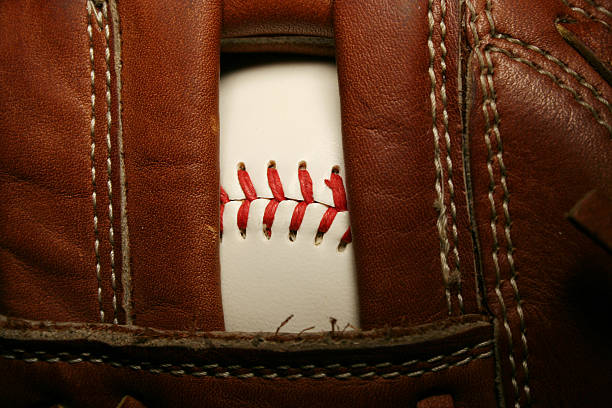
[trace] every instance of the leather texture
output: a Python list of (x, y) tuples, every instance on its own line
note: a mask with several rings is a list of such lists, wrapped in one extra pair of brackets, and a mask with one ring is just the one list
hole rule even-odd
[(568, 217), (575, 225), (578, 228), (606, 250), (612, 253), (612, 200), (596, 190), (591, 191), (575, 205), (569, 213)]
[[(606, 406), (612, 356), (609, 345), (612, 256), (568, 220), (572, 208), (594, 189), (606, 204), (612, 196), (610, 33), (612, 1), (594, 0), (359, 0), (264, 2), (206, 0), (162, 2), (113, 0), (0, 2), (0, 233), (0, 396), (14, 406), (115, 406), (124, 400), (136, 406), (246, 406), (423, 406), (444, 404), (457, 407)], [(345, 163), (356, 262), (362, 330), (298, 335), (224, 332), (219, 275), (218, 65), (220, 48), (230, 51), (274, 51), (328, 54), (333, 49), (338, 67)], [(597, 204), (592, 214), (609, 214)]]
[[(147, 1), (127, 1), (118, 3), (122, 37), (122, 96), (123, 134), (126, 163), (130, 240), (131, 271), (133, 291), (134, 324), (169, 329), (194, 329), (223, 330), (223, 323), (219, 276), (219, 221), (218, 110), (219, 42), (221, 26), (221, 6), (219, 1), (185, 2), (168, 2), (151, 7)], [(167, 92), (171, 89), (184, 89), (178, 92)]]
[[(478, 312), (476, 293), (476, 277), (466, 204), (461, 161), (461, 131), (458, 98), (459, 17), (458, 3), (449, 2), (445, 17), (446, 25), (446, 76), (442, 77), (442, 40), (440, 24), (442, 13), (439, 2), (428, 8), (423, 2), (374, 1), (337, 1), (335, 12), (336, 45), (342, 108), (344, 147), (356, 258), (358, 265), (359, 292), (362, 327), (369, 328), (389, 324), (418, 324), (445, 318), (449, 313)], [(443, 85), (446, 90), (446, 103), (442, 102)], [(435, 106), (435, 120), (431, 112)]]
[[(508, 404), (554, 406), (602, 405), (604, 396), (599, 392), (610, 380), (609, 366), (612, 355), (608, 346), (605, 310), (609, 307), (612, 261), (609, 255), (569, 223), (566, 215), (580, 198), (593, 188), (610, 197), (612, 180), (610, 85), (557, 33), (555, 19), (575, 13), (561, 2), (483, 2), (475, 2), (473, 12), (467, 13), (468, 43), (475, 48), (468, 61), (471, 76), (467, 85), (471, 103), (467, 118), (475, 218), (474, 227), (478, 231), (481, 266), (489, 308), (504, 327), (499, 335), (501, 368), (505, 372), (504, 387)], [(555, 338), (554, 347), (548, 342)]]
[[(101, 321), (100, 311), (104, 312), (107, 323), (113, 319), (112, 292), (110, 281), (110, 226), (108, 185), (117, 187), (119, 183), (117, 160), (112, 160), (109, 173), (106, 163), (108, 150), (106, 142), (107, 124), (105, 117), (108, 109), (112, 119), (117, 111), (116, 98), (107, 106), (105, 73), (113, 69), (113, 61), (106, 62), (104, 57), (106, 45), (104, 34), (99, 30), (90, 38), (87, 31), (88, 19), (85, 3), (68, 2), (62, 7), (40, 7), (40, 2), (4, 2), (0, 7), (2, 43), (0, 102), (0, 272), (0, 302), (2, 313), (40, 320), (79, 321)], [(116, 233), (114, 247), (115, 271), (121, 271), (121, 234)], [(108, 278), (103, 280), (100, 302), (97, 297), (99, 285), (95, 278), (97, 264)], [(92, 87), (91, 77), (90, 44), (93, 48), (95, 69), (98, 74)], [(49, 36), (44, 27), (53, 27), (56, 35)], [(91, 94), (97, 94), (97, 102), (92, 110)], [(116, 146), (111, 145), (111, 158), (116, 159)], [(113, 200), (114, 209), (120, 209), (119, 200)], [(118, 290), (114, 295), (120, 305), (121, 294)], [(97, 195), (95, 210), (92, 196), (94, 189)], [(123, 323), (125, 319), (120, 311), (116, 314)], [(95, 149), (94, 161), (90, 153)]]
[(332, 0), (228, 0), (223, 2), (223, 12), (222, 47), (225, 52), (271, 52), (325, 55), (334, 56), (332, 17)]
[[(2, 368), (14, 374), (3, 379), (3, 401), (14, 407), (60, 404), (70, 406), (115, 407), (126, 394), (146, 406), (224, 407), (325, 406), (353, 407), (384, 406), (416, 406), (417, 402), (436, 393), (452, 394), (457, 407), (489, 407), (495, 404), (495, 393), (481, 391), (494, 389), (493, 327), (478, 316), (470, 316), (462, 322), (451, 322), (419, 328), (351, 333), (288, 335), (258, 335), (239, 333), (166, 332), (135, 327), (110, 330), (108, 326), (71, 324), (61, 326), (14, 320), (0, 322), (5, 337), (1, 354), (15, 356), (12, 360), (2, 359)], [(82, 341), (82, 333), (88, 333), (89, 341)], [(74, 379), (79, 379), (76, 391)]]

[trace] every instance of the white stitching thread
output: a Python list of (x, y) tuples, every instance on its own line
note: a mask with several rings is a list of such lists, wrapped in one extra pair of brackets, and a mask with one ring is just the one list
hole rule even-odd
[[(481, 87), (483, 87), (483, 95), (486, 99), (483, 103), (483, 110), (487, 126), (487, 130), (485, 134), (485, 142), (487, 149), (487, 168), (489, 176), (489, 186), (488, 197), (491, 208), (491, 217), (490, 224), (493, 243), (492, 255), (496, 275), (495, 292), (501, 307), (504, 327), (508, 338), (509, 346), (509, 358), (512, 370), (512, 383), (516, 399), (515, 406), (520, 407), (518, 401), (519, 395), (518, 384), (516, 378), (516, 366), (513, 348), (513, 343), (511, 329), (508, 322), (506, 306), (500, 289), (501, 281), (501, 273), (498, 258), (499, 247), (496, 224), (497, 218), (497, 213), (494, 196), (495, 183), (492, 164), (493, 160), (493, 156), (492, 146), (489, 134), (493, 131), (493, 126), (487, 106), (493, 106), (495, 102), (486, 87), (487, 87), (485, 76), (492, 75), (484, 65), (481, 68)], [(495, 118), (498, 113), (494, 113)]]
[(115, 264), (114, 235), (113, 198), (112, 185), (112, 170), (111, 153), (112, 149), (111, 138), (111, 128), (112, 124), (111, 107), (111, 85), (110, 62), (110, 32), (108, 22), (108, 10), (107, 3), (104, 1), (102, 10), (104, 19), (105, 51), (106, 74), (106, 112), (107, 130), (106, 134), (107, 154), (107, 179), (108, 205), (109, 233), (108, 237), (110, 245), (110, 251), (109, 255), (110, 259), (112, 293), (113, 319), (113, 324), (118, 324), (118, 309), (117, 304)]
[(441, 67), (442, 83), (440, 89), (443, 107), (443, 116), (444, 134), (446, 145), (446, 158), (448, 175), (447, 182), (449, 189), (451, 216), (452, 222), (453, 252), (455, 260), (455, 265), (453, 273), (458, 289), (457, 296), (460, 312), (463, 315), (464, 309), (461, 285), (460, 262), (458, 247), (458, 242), (457, 217), (455, 201), (454, 202), (455, 194), (453, 179), (453, 167), (451, 153), (451, 141), (449, 131), (448, 111), (447, 110), (448, 103), (446, 90), (447, 72), (446, 58), (447, 54), (447, 50), (445, 42), (447, 31), (445, 20), (447, 13), (446, 0), (441, 0), (441, 19), (440, 23), (441, 39), (440, 47), (441, 51)]
[(563, 3), (572, 10), (577, 12), (594, 21), (601, 24), (606, 28), (610, 28), (610, 26), (607, 22), (596, 17), (584, 9), (574, 5), (570, 3), (566, 0), (562, 0)]
[(596, 9), (604, 14), (609, 17), (612, 17), (612, 12), (605, 7), (597, 3), (593, 0), (584, 0), (586, 1)]
[[(510, 282), (513, 289), (516, 305), (516, 310), (519, 317), (521, 341), (523, 348), (523, 359), (521, 363), (525, 377), (523, 383), (523, 389), (525, 393), (527, 406), (531, 406), (531, 396), (529, 384), (529, 373), (527, 363), (528, 349), (524, 316), (521, 304), (521, 300), (516, 280), (517, 275), (513, 255), (514, 249), (511, 237), (511, 219), (509, 211), (509, 192), (507, 184), (507, 171), (503, 159), (503, 145), (499, 127), (499, 113), (496, 106), (496, 95), (493, 78), (494, 68), (489, 51), (484, 48), (487, 65), (487, 80), (489, 91), (490, 104), (494, 117), (492, 128), (497, 140), (497, 158), (500, 170), (500, 182), (503, 192), (503, 200), (502, 205), (505, 219), (504, 232), (507, 245), (506, 256), (511, 271)], [(504, 324), (509, 337), (511, 363), (515, 371), (515, 365), (511, 330), (508, 323), (505, 306), (500, 288), (500, 270), (497, 258), (498, 249), (496, 228), (494, 223), (497, 217), (492, 189), (490, 195), (492, 207), (492, 214), (494, 218), (491, 223), (492, 231), (494, 238), (494, 248), (493, 255), (496, 271), (496, 292), (498, 296), (504, 317)], [(485, 12), (489, 21), (491, 36), (496, 34), (492, 16), (492, 0), (487, 0)], [(488, 165), (491, 181), (491, 187), (495, 189), (495, 183), (492, 177), (491, 156), (489, 152)], [(518, 399), (518, 385), (514, 376), (513, 383), (517, 397), (516, 406), (520, 406)], [(487, 109), (486, 118), (489, 133), (491, 130), (491, 124)], [(491, 153), (489, 135), (485, 137), (488, 149)]]
[[(490, 180), (488, 197), (491, 204), (491, 227), (493, 243), (493, 251), (492, 255), (496, 272), (496, 285), (495, 292), (502, 309), (503, 324), (506, 332), (509, 344), (509, 353), (508, 357), (511, 367), (511, 380), (515, 394), (515, 407), (520, 408), (518, 386), (516, 378), (516, 367), (514, 355), (512, 333), (508, 323), (505, 305), (499, 286), (501, 277), (497, 255), (498, 247), (496, 227), (495, 222), (497, 217), (493, 193), (495, 186), (492, 165), (492, 152), (489, 134), (492, 129), (492, 125), (487, 106), (489, 103), (494, 111), (496, 120), (500, 120), (496, 107), (494, 88), (492, 88), (493, 94), (489, 95), (485, 73), (490, 77), (489, 88), (493, 85), (492, 79), (493, 71), (492, 63), (486, 68), (479, 37), (475, 23), (477, 14), (471, 0), (465, 0), (470, 13), (470, 20), (469, 24), (474, 38), (475, 48), (475, 53), (478, 59), (480, 67), (480, 82), (483, 94), (483, 101), (482, 108), (487, 127), (484, 137), (488, 152), (487, 163), (487, 168)], [(524, 388), (527, 399), (527, 404), (530, 405), (531, 399), (528, 383), (527, 354), (524, 355), (523, 366), (526, 374)], [(526, 351), (526, 339), (523, 313), (518, 300), (516, 309), (520, 311), (522, 338)], [(491, 33), (495, 35), (494, 28), (492, 24), (491, 5), (490, 0), (487, 0), (486, 11)], [(516, 289), (515, 296), (519, 291), (515, 283), (512, 288)], [(507, 201), (504, 199), (505, 210), (507, 214)], [(496, 123), (495, 127), (499, 136), (499, 131)], [(513, 259), (508, 251), (509, 260)], [(497, 156), (502, 156), (500, 151)], [(515, 264), (512, 262), (512, 269)]]
[(533, 69), (537, 72), (549, 78), (559, 87), (570, 92), (575, 100), (589, 111), (599, 124), (605, 127), (612, 136), (612, 126), (600, 117), (599, 113), (592, 105), (585, 101), (583, 97), (572, 87), (565, 84), (562, 80), (552, 73), (544, 69), (532, 61), (522, 57), (518, 57), (508, 50), (493, 46), (488, 47), (488, 49), (494, 52), (502, 53), (512, 60), (523, 63)]
[(90, 128), (91, 148), (90, 152), (92, 184), (93, 190), (92, 194), (93, 210), (94, 236), (94, 249), (96, 261), (96, 277), (98, 282), (97, 295), (99, 306), (100, 321), (104, 322), (105, 318), (104, 315), (102, 299), (102, 288), (101, 269), (99, 247), (100, 242), (99, 237), (97, 207), (96, 184), (95, 151), (96, 146), (95, 135), (95, 75), (94, 52), (94, 47), (92, 23), (92, 12), (96, 17), (96, 21), (98, 18), (93, 3), (88, 0), (87, 5), (88, 20), (87, 29), (90, 44), (89, 53), (91, 68), (90, 74), (91, 82), (91, 115)]
[(571, 68), (565, 63), (546, 51), (532, 44), (527, 43), (521, 40), (505, 34), (495, 33), (494, 38), (502, 39), (538, 53), (562, 68), (567, 73), (576, 79), (580, 84), (591, 92), (597, 100), (604, 104), (611, 111), (612, 107), (609, 101), (603, 97), (601, 93), (581, 75)]
[[(320, 366), (310, 364), (297, 367), (293, 367), (285, 365), (269, 369), (264, 366), (243, 367), (239, 365), (234, 365), (223, 367), (218, 364), (206, 364), (201, 366), (191, 363), (182, 363), (178, 364), (166, 363), (155, 365), (149, 362), (131, 363), (112, 361), (105, 355), (95, 356), (87, 352), (76, 355), (65, 352), (61, 352), (53, 354), (42, 351), (33, 352), (34, 357), (17, 356), (27, 352), (22, 349), (12, 349), (10, 354), (1, 354), (0, 357), (13, 360), (19, 360), (29, 363), (45, 362), (50, 363), (65, 362), (72, 364), (86, 362), (98, 364), (108, 364), (116, 368), (124, 367), (139, 371), (146, 371), (156, 374), (167, 373), (178, 376), (184, 376), (249, 379), (255, 377), (269, 379), (281, 378), (292, 379), (308, 378), (317, 379), (347, 379), (351, 378), (362, 379), (368, 379), (377, 378), (390, 379), (402, 376), (413, 377), (418, 377), (428, 373), (434, 373), (454, 367), (462, 366), (474, 360), (489, 358), (493, 355), (492, 351), (483, 352), (452, 363), (443, 363), (437, 366), (410, 372), (396, 371), (382, 373), (372, 370), (362, 373), (345, 372), (332, 375), (322, 372), (307, 374), (296, 373), (288, 375), (289, 370), (294, 371), (298, 370), (309, 371), (317, 369), (329, 370), (344, 369), (354, 369), (372, 367), (379, 369), (394, 366), (404, 368), (419, 363), (433, 363), (449, 357), (457, 357), (479, 348), (490, 346), (494, 341), (489, 340), (470, 347), (466, 347), (447, 355), (441, 355), (425, 360), (412, 360), (398, 364), (386, 362), (376, 364), (358, 363), (345, 366), (337, 363)], [(244, 369), (253, 371), (239, 374), (235, 372)], [(43, 358), (46, 354), (50, 358)]]
[(430, 95), (432, 118), (432, 131), (434, 138), (434, 162), (436, 178), (435, 183), (435, 189), (437, 196), (436, 207), (438, 211), (437, 227), (439, 235), (440, 247), (440, 256), (445, 293), (448, 310), (448, 315), (452, 314), (452, 308), (451, 295), (449, 285), (450, 270), (447, 259), (450, 245), (446, 232), (447, 228), (447, 222), (446, 209), (444, 197), (444, 186), (442, 182), (444, 176), (444, 172), (440, 155), (440, 139), (437, 127), (437, 104), (435, 92), (436, 88), (436, 80), (434, 68), (435, 50), (433, 42), (434, 18), (432, 8), (433, 0), (428, 0), (428, 12), (429, 34), (427, 42), (429, 51), (429, 67), (428, 71), (431, 85)]

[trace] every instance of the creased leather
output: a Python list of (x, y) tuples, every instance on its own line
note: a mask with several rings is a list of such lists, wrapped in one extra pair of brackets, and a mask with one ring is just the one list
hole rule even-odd
[[(591, 190), (612, 198), (611, 108), (612, 88), (593, 60), (609, 65), (611, 1), (468, 0), (464, 1), (348, 0), (286, 3), (286, 9), (235, 0), (184, 2), (121, 1), (105, 18), (103, 0), (89, 14), (87, 1), (44, 2), (30, 1), (0, 3), (0, 256), (0, 395), (11, 405), (116, 406), (126, 395), (143, 405), (280, 406), (405, 406), (451, 394), (455, 406), (606, 406), (612, 356), (608, 342), (612, 257), (567, 220), (571, 208)], [(307, 351), (288, 348), (266, 354), (257, 334), (218, 334), (210, 330), (223, 330), (218, 271), (218, 142), (217, 89), (219, 52), (223, 37), (236, 42), (233, 51), (271, 50), (326, 54), (335, 39), (341, 94), (348, 190), (359, 277), (362, 326), (376, 329), (377, 347), (360, 347), (354, 339), (362, 334), (322, 334), (318, 348)], [(401, 378), (381, 378), (388, 365), (371, 365), (382, 356), (417, 359), (424, 373), (405, 371)], [(431, 329), (473, 319), (468, 313), (488, 321), (485, 332), (458, 333), (432, 341)], [(376, 379), (303, 378), (321, 373), (337, 375), (364, 368), (362, 358), (366, 358)], [(151, 338), (188, 343), (195, 335), (207, 347), (149, 347)], [(287, 361), (303, 377), (263, 379), (266, 363), (284, 374)], [(476, 340), (489, 342), (485, 358), (460, 359)], [(415, 331), (411, 345), (393, 343), (396, 324)], [(209, 346), (226, 335), (250, 344), (239, 350)], [(587, 55), (558, 32), (562, 25), (593, 52)], [(133, 333), (129, 345), (95, 339), (99, 330), (112, 340)], [(112, 279), (110, 227), (114, 228), (115, 287)], [(455, 272), (455, 242), (460, 261), (460, 276)], [(259, 375), (238, 377), (246, 366)], [(460, 316), (459, 277), (465, 316)], [(124, 277), (129, 276), (133, 289), (124, 290)], [(208, 367), (213, 355), (224, 364)], [(329, 366), (341, 355), (343, 366)], [(123, 157), (126, 183), (120, 178)], [(72, 340), (54, 338), (60, 331)]]
[[(416, 406), (416, 402), (437, 392), (453, 395), (457, 406), (489, 407), (495, 404), (492, 326), (472, 316), (450, 323), (418, 328), (367, 332), (308, 334), (301, 338), (294, 335), (213, 333), (163, 332), (136, 328), (111, 331), (99, 325), (55, 327), (33, 322), (4, 321), (2, 325), (6, 332), (1, 347), (2, 355), (15, 355), (15, 360), (0, 358), (0, 370), (14, 372), (12, 376), (4, 379), (0, 393), (4, 402), (15, 407), (58, 403), (70, 406), (115, 407), (127, 393), (146, 407), (174, 406), (201, 407), (288, 406), (292, 407), (329, 406), (349, 407), (388, 406)], [(85, 337), (75, 334), (76, 330), (92, 334)], [(64, 350), (69, 350), (74, 355), (59, 355)], [(22, 339), (16, 343), (6, 338)], [(48, 362), (33, 362), (34, 355), (37, 359)], [(77, 378), (79, 387), (75, 390), (74, 383)], [(45, 352), (32, 355), (32, 350)], [(15, 343), (21, 349), (14, 351)]]
[(605, 393), (600, 392), (611, 380), (609, 368), (612, 356), (608, 346), (609, 318), (612, 260), (609, 255), (567, 221), (566, 215), (580, 198), (594, 188), (609, 196), (612, 186), (611, 132), (607, 127), (612, 119), (609, 103), (612, 97), (612, 89), (590, 65), (560, 36), (555, 27), (555, 18), (572, 11), (561, 2), (501, 1), (474, 1), (474, 13), (466, 13), (472, 51), (469, 66), (469, 90), (472, 94), (468, 118), (468, 131), (476, 229), (480, 239), (482, 270), (490, 311), (500, 320), (500, 357), (506, 406), (605, 406)]
[[(415, 324), (442, 319), (449, 314), (446, 289), (453, 314), (460, 314), (458, 285), (445, 284), (443, 268), (445, 263), (454, 271), (456, 259), (452, 250), (444, 250), (446, 261), (441, 261), (442, 243), (454, 247), (452, 225), (457, 228), (459, 269), (461, 276), (464, 311), (478, 311), (472, 244), (468, 224), (461, 155), (461, 119), (458, 99), (459, 11), (457, 3), (448, 2), (445, 19), (446, 75), (443, 81), (441, 72), (442, 56), (440, 22), (442, 18), (439, 2), (430, 12), (425, 2), (390, 1), (338, 1), (335, 5), (336, 46), (342, 109), (344, 148), (351, 219), (357, 263), (362, 327), (375, 327), (386, 324)], [(434, 104), (437, 112), (435, 122), (432, 111), (429, 38), (430, 28), (435, 72)], [(452, 203), (456, 208), (456, 223), (451, 217), (448, 162), (452, 162), (452, 181), (455, 190)], [(446, 223), (443, 239), (436, 224), (442, 220)], [(436, 206), (446, 206), (446, 215), (440, 218)], [(442, 82), (446, 88), (447, 105), (442, 104)], [(442, 121), (445, 114), (449, 117), (446, 129)], [(442, 173), (438, 180), (436, 176), (438, 164)], [(440, 149), (437, 163), (435, 149)], [(448, 150), (444, 135), (448, 135)]]
[(255, 0), (224, 0), (223, 5), (223, 38), (290, 35), (333, 38), (331, 0)]
[(223, 320), (219, 279), (219, 229), (218, 102), (219, 44), (221, 25), (221, 9), (219, 1), (205, 0), (197, 2), (164, 2), (152, 7), (148, 1), (120, 1), (118, 10), (121, 18), (123, 87), (122, 91), (123, 131), (128, 189), (128, 215), (133, 293), (134, 324), (161, 328), (223, 330)]
[(222, 51), (227, 52), (267, 52), (333, 56), (332, 0), (224, 0), (223, 7)]
[[(106, 137), (107, 125), (105, 118), (107, 112), (105, 76), (105, 37), (95, 21), (92, 32), (96, 76), (94, 93), (98, 95), (95, 110), (95, 138), (91, 139), (90, 124), (92, 120), (90, 42), (87, 30), (87, 9), (84, 2), (66, 2), (63, 8), (43, 6), (38, 1), (4, 2), (0, 7), (0, 29), (4, 39), (1, 43), (0, 100), (0, 311), (5, 314), (45, 320), (76, 321), (100, 321), (100, 308), (105, 312), (107, 323), (113, 320), (112, 293), (110, 274), (110, 228)], [(119, 276), (121, 269), (121, 234), (115, 234), (115, 270)], [(101, 270), (102, 306), (97, 302), (96, 266), (98, 262)], [(111, 184), (118, 188), (118, 161), (111, 161)], [(115, 296), (118, 301), (118, 317), (125, 322), (121, 309), (121, 287), (117, 286)], [(96, 209), (93, 205), (92, 168), (96, 169)], [(113, 118), (117, 111), (117, 102), (113, 92), (110, 109)], [(119, 195), (113, 194), (114, 209), (119, 209)], [(91, 161), (92, 141), (96, 144), (95, 161)], [(110, 131), (114, 140), (116, 128), (113, 120)], [(116, 146), (111, 145), (111, 156), (116, 157)], [(94, 217), (96, 217), (98, 234), (94, 235)], [(94, 250), (98, 238), (98, 261)], [(45, 30), (53, 26), (53, 37)], [(115, 229), (119, 231), (118, 216), (115, 220)]]

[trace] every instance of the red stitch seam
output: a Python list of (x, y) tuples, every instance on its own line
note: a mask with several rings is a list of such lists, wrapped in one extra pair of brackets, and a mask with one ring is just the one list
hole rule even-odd
[[(268, 183), (273, 195), (265, 209), (263, 217), (264, 233), (267, 238), (271, 238), (271, 230), (278, 205), (283, 201), (294, 201), (298, 203), (294, 208), (289, 228), (289, 236), (293, 241), (301, 225), (308, 205), (315, 202), (313, 194), (312, 180), (309, 173), (303, 164), (298, 168), (298, 177), (303, 200), (290, 199), (285, 197), (282, 182), (275, 166), (272, 161), (267, 171)], [(332, 225), (337, 213), (348, 211), (346, 192), (342, 178), (334, 167), (329, 178), (325, 180), (325, 184), (331, 189), (334, 202), (334, 207), (329, 205), (320, 222), (315, 239), (315, 244), (319, 244)], [(237, 171), (238, 180), (245, 197), (237, 213), (237, 227), (245, 238), (251, 201), (262, 197), (258, 197), (255, 188), (245, 167), (241, 165)], [(231, 201), (225, 190), (221, 186), (220, 191), (220, 232), (223, 233), (223, 216), (225, 204)], [(338, 249), (343, 250), (352, 240), (350, 226), (341, 238)]]

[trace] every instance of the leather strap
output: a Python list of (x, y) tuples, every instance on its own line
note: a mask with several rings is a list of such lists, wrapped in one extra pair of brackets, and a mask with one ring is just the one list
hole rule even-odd
[(134, 324), (169, 329), (188, 329), (223, 330), (223, 319), (219, 280), (219, 245), (218, 91), (221, 9), (219, 0), (161, 2), (153, 8), (147, 0), (118, 2), (118, 14), (121, 18), (122, 48), (122, 96), (123, 140), (126, 160), (128, 225), (129, 229)]
[(398, 0), (349, 1), (335, 2), (336, 47), (341, 95), (344, 145), (349, 201), (357, 262), (362, 327), (375, 327), (387, 324), (418, 324), (468, 312), (477, 312), (475, 265), (469, 228), (462, 160), (459, 69), (460, 44), (458, 3), (449, 1), (443, 9), (440, 2), (423, 3)]

